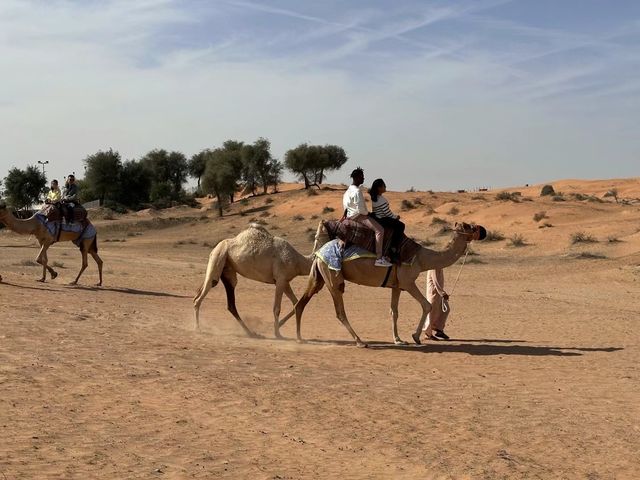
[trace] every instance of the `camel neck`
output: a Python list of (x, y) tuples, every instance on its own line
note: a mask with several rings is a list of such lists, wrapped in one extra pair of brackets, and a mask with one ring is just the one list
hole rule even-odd
[(423, 247), (421, 249), (417, 255), (417, 259), (420, 266), (420, 270), (423, 271), (444, 268), (454, 264), (465, 252), (467, 245), (466, 239), (461, 235), (456, 235), (442, 251), (436, 251)]
[(26, 220), (22, 220), (15, 218), (11, 212), (7, 211), (2, 216), (0, 219), (0, 222), (4, 223), (9, 229), (19, 234), (23, 234), (28, 235), (36, 233), (37, 226), (35, 217), (32, 217)]

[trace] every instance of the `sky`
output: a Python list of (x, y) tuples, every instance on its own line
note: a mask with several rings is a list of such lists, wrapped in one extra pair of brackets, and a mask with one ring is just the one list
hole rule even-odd
[(381, 176), (390, 190), (501, 188), (568, 178), (606, 178), (640, 176), (640, 2), (633, 0), (441, 0), (267, 0), (0, 0), (0, 179), (10, 168), (45, 162), (49, 179), (74, 172), (82, 177), (83, 157), (112, 147), (126, 159), (136, 159), (155, 148), (181, 151), (189, 157), (202, 149), (219, 147), (228, 138), (252, 143), (259, 137), (269, 138), (276, 159), (301, 143), (341, 145), (350, 161), (327, 179), (334, 183), (349, 183), (348, 173), (357, 166), (364, 168), (367, 183)]

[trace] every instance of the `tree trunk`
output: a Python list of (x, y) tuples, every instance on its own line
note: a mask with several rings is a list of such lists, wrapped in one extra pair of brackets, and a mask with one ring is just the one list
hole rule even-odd
[(223, 205), (222, 198), (220, 195), (216, 195), (218, 205), (218, 209), (219, 217), (223, 217)]

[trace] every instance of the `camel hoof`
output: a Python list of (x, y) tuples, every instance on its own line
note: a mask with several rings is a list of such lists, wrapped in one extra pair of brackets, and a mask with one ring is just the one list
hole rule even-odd
[(283, 340), (286, 338), (278, 332), (275, 332), (275, 339), (279, 340)]
[(301, 338), (297, 338), (296, 341), (299, 344), (305, 344), (306, 342), (305, 340)]
[(397, 338), (394, 340), (394, 344), (397, 345), (408, 345), (408, 342), (401, 340), (403, 339)]
[(363, 342), (357, 342), (356, 345), (356, 347), (361, 348), (367, 348), (370, 346), (367, 343)]
[(95, 284), (96, 287), (101, 287), (102, 285), (101, 281), (100, 283)]
[(263, 335), (255, 333), (253, 333), (249, 335), (250, 338), (257, 339), (264, 339), (265, 337)]
[(57, 278), (58, 274), (58, 273), (54, 271), (52, 272), (51, 273), (51, 278), (52, 280), (56, 278)]
[(418, 333), (419, 334), (414, 333), (413, 335), (412, 333), (412, 337), (414, 341), (417, 345), (421, 345), (420, 334)]
[(39, 279), (38, 278), (37, 282), (44, 283), (45, 283), (45, 279), (43, 278)]
[(73, 281), (75, 282), (71, 282), (67, 285), (73, 286), (77, 285), (77, 282)]

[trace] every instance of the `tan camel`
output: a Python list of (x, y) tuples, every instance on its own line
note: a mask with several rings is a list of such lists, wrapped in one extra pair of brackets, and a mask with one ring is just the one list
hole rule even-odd
[[(420, 335), (431, 306), (416, 284), (416, 280), (421, 272), (433, 269), (444, 268), (453, 264), (463, 255), (470, 241), (484, 238), (486, 232), (483, 227), (463, 223), (456, 225), (453, 238), (442, 251), (436, 251), (421, 247), (411, 265), (394, 266), (385, 286), (392, 289), (391, 308), (393, 337), (396, 344), (404, 344), (398, 334), (397, 326), (399, 298), (402, 291), (406, 291), (420, 303), (422, 308), (422, 315), (416, 331), (412, 336), (416, 343), (420, 345)], [(345, 312), (343, 297), (345, 286), (345, 280), (361, 285), (376, 287), (384, 286), (388, 269), (375, 266), (373, 258), (361, 258), (342, 263), (342, 271), (333, 271), (321, 260), (316, 258), (312, 265), (306, 290), (295, 306), (296, 324), (298, 341), (302, 341), (301, 332), (301, 320), (304, 309), (312, 297), (321, 290), (326, 282), (332, 296), (338, 320), (347, 328), (359, 347), (368, 346), (358, 336), (351, 326)], [(278, 328), (282, 326), (294, 312), (279, 321)]]
[[(47, 252), (50, 246), (59, 241), (74, 241), (79, 237), (80, 233), (68, 232), (62, 231), (58, 239), (54, 238), (46, 227), (35, 215), (25, 220), (18, 219), (8, 210), (4, 204), (0, 204), (0, 223), (4, 224), (11, 230), (19, 234), (26, 235), (34, 235), (40, 244), (40, 251), (35, 261), (43, 266), (43, 273), (40, 282), (45, 282), (47, 270), (50, 273), (51, 279), (55, 279), (58, 275), (56, 271), (48, 265), (48, 259)], [(90, 254), (97, 263), (99, 275), (99, 282), (97, 286), (102, 286), (102, 270), (103, 262), (98, 255), (97, 240), (97, 235), (82, 240), (79, 247), (82, 255), (82, 266), (76, 278), (71, 284), (75, 285), (88, 265), (88, 254)]]
[(259, 337), (244, 322), (237, 311), (235, 299), (235, 288), (237, 284), (237, 274), (249, 279), (270, 284), (275, 284), (276, 288), (273, 309), (275, 334), (279, 339), (278, 322), (281, 309), (282, 294), (286, 294), (293, 304), (298, 303), (289, 283), (295, 277), (309, 274), (314, 255), (304, 256), (298, 252), (284, 239), (272, 236), (263, 226), (253, 224), (233, 238), (222, 240), (210, 253), (204, 284), (197, 291), (194, 302), (196, 329), (200, 329), (199, 314), (200, 306), (210, 289), (217, 285), (220, 278), (226, 290), (227, 300), (227, 308), (248, 335), (252, 337)]

